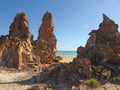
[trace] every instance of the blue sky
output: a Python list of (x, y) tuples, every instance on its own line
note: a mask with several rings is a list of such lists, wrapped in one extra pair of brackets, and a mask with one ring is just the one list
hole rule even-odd
[(120, 0), (0, 0), (0, 35), (5, 35), (9, 33), (9, 27), (13, 20), (17, 12), (24, 12), (27, 14), (27, 18), (28, 20), (31, 33), (33, 34), (35, 39), (38, 37), (38, 31), (41, 24), (41, 22), (42, 18), (46, 11), (48, 11), (52, 13), (54, 21), (54, 32), (56, 36), (57, 40), (57, 49), (60, 50), (72, 50), (76, 51), (77, 47), (85, 45), (88, 38), (89, 37), (88, 34), (91, 30), (95, 30), (98, 29), (99, 25), (102, 21), (103, 20), (102, 15), (104, 13), (109, 17), (115, 21), (116, 23), (120, 25)]

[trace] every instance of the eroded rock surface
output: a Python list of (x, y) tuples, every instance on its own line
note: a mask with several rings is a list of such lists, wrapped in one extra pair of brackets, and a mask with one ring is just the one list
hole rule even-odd
[(18, 13), (14, 19), (13, 23), (10, 25), (10, 29), (9, 34), (5, 36), (1, 36), (0, 39), (0, 62), (1, 62), (0, 64), (4, 66), (16, 68), (21, 68), (25, 67), (28, 62), (33, 60), (32, 57), (32, 50), (31, 39), (31, 35), (29, 29), (28, 23), (25, 13), (20, 13), (19, 15)]
[[(119, 58), (120, 51), (119, 53), (120, 49), (120, 35), (118, 31), (118, 25), (116, 24), (104, 14), (103, 15), (103, 22), (99, 25), (99, 29), (98, 30), (94, 30), (91, 32), (90, 32), (89, 36), (90, 34), (90, 38), (88, 40), (85, 48), (87, 49), (86, 52), (88, 51), (87, 55), (86, 55), (87, 57), (92, 59), (93, 63), (94, 62), (98, 61), (98, 63), (103, 62), (104, 62), (104, 59), (106, 59), (106, 60), (111, 62), (112, 63), (120, 64), (120, 58), (119, 60), (120, 56)], [(116, 57), (118, 58), (113, 58)]]
[(43, 15), (42, 24), (39, 29), (39, 34), (38, 38), (34, 43), (34, 51), (37, 56), (41, 56), (40, 58), (40, 62), (43, 63), (50, 63), (54, 61), (55, 59), (56, 61), (56, 43), (57, 41), (53, 31), (54, 26), (53, 25), (53, 19), (51, 13), (47, 12), (46, 12), (44, 16)]
[[(80, 46), (77, 50), (78, 56), (77, 54), (77, 59), (79, 59), (81, 63), (82, 60), (83, 62), (83, 58), (85, 58), (89, 59), (92, 67), (91, 73), (92, 73), (91, 75), (99, 79), (104, 80), (106, 81), (110, 79), (111, 76), (115, 76), (120, 74), (116, 73), (117, 72), (119, 71), (120, 73), (119, 69), (120, 65), (120, 35), (118, 31), (118, 25), (104, 14), (103, 15), (103, 21), (99, 26), (98, 30), (92, 30), (89, 34), (90, 36), (85, 47)], [(107, 75), (104, 75), (105, 74)]]
[(27, 18), (25, 13), (18, 13), (15, 17), (13, 22), (10, 26), (10, 30), (8, 35), (2, 36), (0, 38), (0, 65), (15, 68), (19, 68), (34, 67), (34, 64), (37, 65), (41, 63), (53, 63), (51, 62), (56, 61), (58, 62), (59, 57), (56, 57), (56, 41), (57, 41), (54, 34), (53, 29), (53, 21), (52, 16), (48, 11), (44, 16), (42, 21), (43, 21), (41, 26), (39, 30), (39, 35), (37, 40), (35, 41), (33, 41), (33, 37), (30, 32), (28, 23)]
[[(110, 80), (115, 82), (115, 81), (119, 82), (120, 68), (120, 35), (118, 31), (118, 25), (116, 24), (110, 19), (105, 15), (103, 13), (103, 21), (99, 26), (98, 30), (92, 30), (89, 34), (90, 36), (85, 47), (80, 46), (77, 50), (77, 57), (73, 59), (73, 62), (67, 63), (51, 64), (48, 67), (44, 69), (45, 66), (39, 66), (39, 67), (36, 71), (41, 71), (40, 75), (34, 77), (34, 83), (38, 83), (47, 84), (43, 87), (47, 87), (46, 85), (55, 89), (56, 90), (63, 89), (70, 90), (75, 86), (79, 86), (81, 83), (80, 79), (92, 78), (90, 77), (96, 78), (102, 81), (102, 82), (106, 82)], [(62, 58), (60, 57), (56, 57), (56, 39), (53, 32), (53, 21), (52, 16), (48, 11), (44, 16), (42, 22), (42, 24), (39, 30), (39, 35), (37, 40), (33, 42), (32, 36), (30, 33), (27, 20), (26, 19), (26, 15), (23, 13), (16, 15), (16, 16), (13, 23), (12, 23), (10, 27), (10, 31), (8, 35), (0, 37), (0, 64), (4, 66), (18, 68), (23, 68), (29, 66), (30, 66), (34, 63), (51, 63), (54, 61), (60, 61), (58, 60)], [(41, 88), (42, 87), (37, 86), (32, 88), (32, 90)], [(118, 76), (118, 79), (110, 79), (115, 76)], [(81, 82), (84, 83), (84, 80)]]

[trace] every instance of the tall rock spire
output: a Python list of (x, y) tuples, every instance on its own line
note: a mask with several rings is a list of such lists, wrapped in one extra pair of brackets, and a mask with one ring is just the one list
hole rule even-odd
[(20, 68), (26, 67), (27, 63), (30, 61), (32, 61), (32, 50), (31, 39), (31, 35), (29, 29), (28, 23), (27, 21), (26, 14), (24, 13), (20, 13), (16, 15), (13, 22), (10, 27), (9, 35), (1, 37), (0, 38), (1, 43), (0, 44), (0, 65), (7, 66), (7, 67)]
[(27, 18), (25, 13), (19, 13), (15, 16), (14, 20), (10, 26), (9, 34), (4, 36), (0, 36), (0, 65), (9, 67), (18, 68), (23, 68), (40, 64), (40, 62), (43, 63), (50, 63), (59, 59), (56, 60), (56, 44), (57, 41), (53, 31), (53, 19), (51, 13), (48, 12), (47, 11), (43, 17), (42, 21), (42, 25), (40, 26), (39, 31), (38, 39), (35, 41), (32, 40), (32, 36), (30, 32), (28, 23)]
[(39, 34), (38, 39), (42, 38), (46, 39), (49, 35), (50, 37), (50, 33), (52, 36), (54, 34), (53, 31), (54, 26), (53, 25), (53, 19), (51, 13), (47, 12), (46, 12), (44, 16), (43, 15), (42, 24), (39, 29)]
[(47, 12), (46, 12), (44, 16), (43, 15), (42, 23), (39, 29), (39, 35), (37, 40), (36, 43), (35, 53), (39, 56), (40, 56), (41, 59), (40, 60), (41, 63), (51, 63), (56, 57), (56, 43), (57, 41), (53, 31), (54, 26), (53, 28), (53, 19), (51, 13)]
[(28, 23), (27, 18), (25, 13), (18, 13), (15, 17), (13, 23), (11, 24), (9, 34), (12, 36), (19, 36), (21, 38), (30, 38), (31, 36)]
[(108, 44), (113, 45), (113, 43), (117, 43), (120, 44), (120, 40), (119, 42), (120, 38), (120, 36), (118, 30), (118, 24), (115, 24), (115, 22), (109, 18), (104, 14), (103, 15), (103, 21), (99, 26), (98, 32), (95, 34), (97, 34), (97, 38), (96, 36), (98, 44), (100, 42), (102, 42), (102, 44)]

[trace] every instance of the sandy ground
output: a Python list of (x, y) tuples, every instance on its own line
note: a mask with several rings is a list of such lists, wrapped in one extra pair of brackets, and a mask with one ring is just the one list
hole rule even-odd
[[(0, 83), (0, 90), (27, 90), (28, 88), (30, 88), (30, 85), (21, 85), (16, 83), (12, 83), (10, 81), (14, 81), (15, 79), (19, 79), (19, 77), (21, 78), (24, 77), (26, 74), (24, 74), (23, 73), (21, 74), (21, 73), (15, 73), (15, 74), (7, 73), (7, 75), (4, 75), (4, 73), (2, 73), (0, 74), (0, 80), (1, 80), (1, 83)], [(3, 75), (2, 78), (1, 75)], [(18, 75), (18, 74), (20, 74)], [(20, 75), (20, 76), (19, 76)]]
[[(0, 73), (0, 82), (12, 82), (16, 80), (17, 79), (21, 79), (19, 78), (27, 77), (28, 76), (27, 72), (15, 72), (15, 73), (3, 70), (1, 70)], [(21, 76), (22, 76), (22, 77), (21, 77)]]
[(73, 61), (73, 58), (75, 58), (75, 56), (70, 56), (64, 55), (60, 55), (63, 59), (59, 62), (67, 62), (68, 63)]
[(25, 71), (19, 72), (20, 71), (15, 72), (17, 71), (9, 71), (0, 67), (0, 90), (26, 90), (31, 86), (29, 85), (21, 85), (16, 83), (16, 82), (24, 80), (31, 78), (31, 74), (30, 76), (29, 73)]

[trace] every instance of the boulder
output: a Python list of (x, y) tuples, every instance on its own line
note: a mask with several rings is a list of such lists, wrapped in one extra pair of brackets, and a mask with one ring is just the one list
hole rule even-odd
[(62, 60), (63, 58), (60, 56), (56, 56), (56, 58), (52, 61), (57, 62), (58, 62)]
[(85, 58), (77, 59), (79, 58), (74, 58), (73, 62), (72, 62), (78, 70), (79, 73), (84, 75), (86, 79), (87, 78), (90, 78), (91, 76), (91, 63), (89, 59)]
[(103, 82), (106, 82), (110, 79), (111, 75), (111, 70), (104, 69), (101, 73), (101, 78), (99, 79)]

